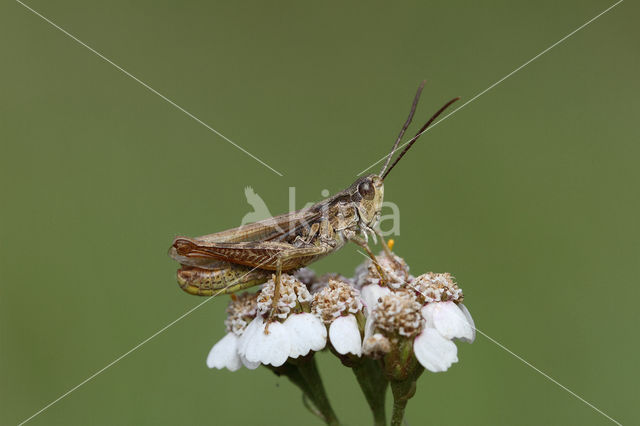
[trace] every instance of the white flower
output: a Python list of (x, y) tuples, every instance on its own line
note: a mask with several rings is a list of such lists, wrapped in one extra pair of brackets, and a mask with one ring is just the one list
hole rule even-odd
[(428, 273), (406, 282), (407, 290), (393, 290), (373, 284), (365, 285), (361, 292), (368, 314), (365, 326), (364, 349), (365, 354), (378, 357), (389, 352), (389, 344), (394, 345), (394, 339), (412, 339), (414, 352), (417, 359), (425, 368), (433, 372), (444, 372), (454, 363), (458, 361), (457, 348), (452, 339), (458, 339), (471, 343), (475, 338), (475, 327), (469, 312), (462, 303), (463, 297), (462, 291), (457, 285), (450, 274), (440, 274)]
[(243, 334), (239, 337), (237, 349), (240, 360), (249, 368), (262, 364), (278, 367), (284, 364), (288, 358), (296, 358), (307, 355), (312, 351), (318, 351), (326, 347), (327, 331), (323, 323), (317, 316), (303, 310), (308, 308), (312, 298), (306, 286), (292, 276), (283, 273), (281, 283), (281, 294), (275, 315), (279, 319), (268, 323), (265, 319), (270, 316), (275, 285), (273, 279), (266, 283), (257, 299), (257, 309), (258, 314), (245, 329)]
[(291, 346), (291, 351), (288, 357), (295, 358), (306, 355), (311, 351), (318, 351), (324, 348), (326, 344), (327, 332), (322, 322), (314, 315), (310, 313), (300, 313), (289, 316), (284, 323), (285, 328), (289, 331)]
[(271, 315), (283, 320), (287, 318), (291, 313), (300, 312), (309, 307), (312, 297), (306, 286), (293, 276), (288, 274), (282, 274), (280, 284), (280, 294), (275, 312), (272, 314), (272, 304), (275, 288), (275, 275), (266, 283), (265, 283), (258, 296), (257, 303), (257, 314), (264, 316)]
[(329, 328), (329, 338), (334, 348), (339, 354), (344, 355), (350, 353), (358, 356), (362, 356), (362, 350), (361, 337), (356, 318), (354, 315), (348, 315), (346, 316), (341, 316), (332, 322)]
[(424, 304), (432, 302), (450, 301), (463, 302), (463, 292), (454, 281), (454, 277), (447, 273), (438, 273), (428, 272), (417, 277), (410, 283), (410, 287), (416, 291), (419, 301)]
[(225, 323), (227, 334), (213, 346), (208, 355), (206, 362), (209, 368), (221, 369), (226, 368), (232, 371), (238, 370), (243, 364), (248, 368), (253, 369), (257, 368), (259, 364), (250, 362), (242, 357), (238, 351), (239, 339), (244, 333), (248, 325), (256, 315), (257, 300), (257, 294), (244, 293), (231, 299), (226, 311), (228, 314)]
[(238, 370), (242, 365), (242, 363), (237, 349), (238, 343), (238, 337), (233, 333), (227, 333), (220, 341), (216, 343), (210, 351), (207, 358), (207, 367), (212, 368), (221, 369), (226, 368), (232, 371)]
[(363, 348), (363, 352), (368, 356), (375, 358), (380, 358), (393, 351), (400, 341), (412, 339), (421, 331), (424, 321), (420, 312), (421, 305), (412, 292), (401, 290), (403, 291), (389, 291), (377, 301), (370, 305), (368, 316), (366, 320)]
[(359, 292), (346, 281), (335, 278), (331, 278), (326, 286), (315, 294), (312, 304), (312, 312), (320, 318), (329, 328), (329, 339), (334, 349), (341, 355), (352, 354), (358, 356), (362, 356), (362, 341), (356, 314), (362, 316), (363, 307)]
[(291, 352), (291, 344), (286, 327), (282, 323), (275, 321), (269, 325), (269, 332), (265, 334), (265, 329), (266, 323), (262, 317), (258, 315), (249, 325), (239, 340), (238, 351), (240, 356), (251, 363), (269, 364), (275, 366), (280, 366), (285, 363)]
[(309, 313), (291, 314), (283, 323), (276, 321), (268, 324), (268, 332), (264, 332), (268, 323), (260, 316), (256, 317), (249, 325), (239, 340), (238, 351), (240, 358), (254, 364), (263, 364), (277, 367), (283, 365), (288, 358), (296, 358), (307, 355), (311, 351), (320, 351), (326, 344), (327, 331), (319, 318)]
[(421, 305), (417, 301), (414, 295), (407, 291), (395, 291), (383, 297), (374, 307), (370, 315), (373, 319), (376, 330), (381, 330), (387, 334), (396, 334), (400, 336), (410, 338), (416, 336), (422, 329), (423, 318), (420, 314)]
[(322, 321), (315, 315), (308, 312), (312, 297), (305, 285), (290, 275), (283, 274), (281, 282), (281, 294), (275, 315), (278, 320), (269, 323), (264, 319), (270, 316), (275, 285), (273, 279), (266, 283), (261, 292), (253, 295), (246, 293), (233, 299), (227, 309), (228, 316), (225, 322), (228, 332), (226, 336), (213, 346), (207, 358), (209, 368), (227, 368), (232, 371), (236, 371), (243, 365), (250, 369), (255, 369), (261, 364), (276, 366), (281, 366), (290, 358), (296, 358), (324, 348), (326, 344), (327, 331)]
[(425, 321), (424, 331), (414, 339), (414, 352), (418, 360), (424, 367), (433, 372), (444, 372), (454, 363), (458, 361), (457, 354), (457, 348), (451, 340), (455, 338), (471, 343), (475, 338), (475, 327), (469, 312), (463, 304), (457, 304), (451, 301), (429, 303), (420, 309)]
[(431, 372), (444, 372), (454, 363), (458, 361), (457, 354), (457, 348), (454, 343), (440, 335), (434, 328), (425, 328), (421, 334), (416, 337), (413, 347), (415, 356), (422, 365)]
[(474, 339), (474, 334), (472, 326), (463, 312), (455, 302), (436, 302), (428, 304), (421, 309), (422, 314), (426, 321), (426, 327), (434, 328), (444, 337), (448, 339), (459, 338), (464, 338), (470, 341)]

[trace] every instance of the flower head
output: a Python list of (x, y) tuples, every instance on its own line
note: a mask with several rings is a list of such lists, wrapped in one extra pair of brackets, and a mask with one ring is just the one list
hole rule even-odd
[(226, 310), (228, 316), (227, 317), (224, 322), (227, 332), (231, 332), (238, 336), (240, 336), (246, 328), (250, 321), (255, 318), (257, 311), (257, 294), (253, 294), (245, 292), (231, 300)]
[[(392, 288), (400, 288), (410, 277), (409, 268), (405, 261), (394, 253), (392, 259), (385, 253), (380, 253), (376, 258), (378, 263), (386, 275), (389, 281), (387, 285)], [(376, 266), (371, 259), (368, 259), (356, 268), (354, 281), (357, 288), (362, 288), (368, 285), (381, 284), (381, 279), (380, 274)]]
[[(238, 342), (238, 353), (240, 358), (251, 364), (266, 364), (274, 366), (280, 366), (285, 363), (288, 358), (297, 358), (322, 349), (326, 344), (327, 331), (322, 322), (318, 317), (310, 313), (310, 305), (312, 297), (306, 286), (299, 281), (292, 275), (282, 274), (280, 285), (280, 297), (273, 313), (273, 299), (275, 291), (275, 276), (265, 284), (257, 299), (256, 307), (257, 315), (247, 327)], [(277, 321), (267, 322), (270, 317), (275, 317)]]
[(423, 319), (420, 313), (421, 306), (416, 299), (414, 295), (406, 291), (395, 291), (381, 298), (372, 311), (374, 328), (382, 331), (389, 336), (395, 334), (406, 337), (413, 337), (421, 331)]
[(424, 305), (420, 310), (425, 322), (424, 329), (416, 338), (414, 342), (414, 351), (417, 359), (424, 367), (433, 372), (440, 372), (445, 371), (454, 363), (458, 361), (457, 354), (457, 348), (451, 340), (458, 339), (471, 343), (475, 340), (475, 326), (472, 318), (467, 308), (461, 303), (463, 299), (463, 292), (454, 281), (453, 277), (449, 273), (441, 274), (429, 273), (418, 276), (410, 285), (417, 293), (418, 300)]
[(275, 275), (264, 285), (257, 299), (257, 310), (260, 315), (264, 316), (268, 314), (282, 320), (286, 319), (291, 313), (299, 313), (304, 311), (308, 312), (312, 297), (306, 286), (293, 276), (288, 274), (282, 274), (280, 284), (280, 296), (277, 304), (275, 313), (271, 313), (273, 306), (272, 302), (275, 290)]
[(313, 299), (312, 312), (322, 320), (329, 328), (329, 339), (335, 350), (342, 355), (350, 353), (354, 355), (360, 356), (362, 352), (361, 337), (360, 329), (358, 324), (357, 315), (362, 316), (363, 306), (358, 291), (345, 281), (331, 278), (326, 286), (316, 293)]
[(342, 316), (350, 314), (355, 314), (362, 311), (363, 307), (359, 292), (348, 283), (343, 281), (331, 278), (328, 284), (313, 296), (312, 312), (319, 316), (326, 324), (330, 324), (336, 319)]
[(450, 301), (463, 302), (463, 292), (455, 282), (454, 277), (447, 273), (437, 273), (429, 272), (416, 277), (411, 283), (411, 288), (416, 291), (418, 299), (422, 304), (433, 302)]
[[(367, 275), (360, 270), (360, 280), (366, 283), (361, 291), (364, 303), (367, 307), (367, 316), (363, 349), (364, 353), (375, 358), (399, 350), (407, 339), (412, 339), (414, 354), (420, 364), (432, 372), (446, 371), (452, 364), (458, 361), (457, 348), (452, 339), (459, 339), (471, 343), (475, 337), (475, 328), (469, 312), (462, 303), (463, 293), (450, 274), (427, 273), (413, 279), (407, 273), (404, 287), (383, 287), (373, 282), (372, 275), (374, 271), (367, 269)], [(398, 358), (390, 357), (390, 361), (397, 362)], [(390, 262), (386, 262), (385, 270), (389, 267)]]

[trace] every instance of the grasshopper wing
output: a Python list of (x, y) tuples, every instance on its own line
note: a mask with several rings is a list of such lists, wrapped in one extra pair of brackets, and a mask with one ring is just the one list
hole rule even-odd
[(263, 261), (274, 256), (281, 251), (293, 248), (290, 243), (306, 228), (321, 218), (322, 208), (322, 202), (308, 208), (277, 216), (229, 230), (193, 238), (180, 236), (175, 238), (169, 251), (170, 256), (183, 265), (192, 266), (209, 269), (214, 269), (221, 266), (221, 262), (229, 262), (254, 266), (260, 265), (259, 257)]
[(214, 259), (218, 261), (224, 261), (239, 265), (244, 265), (267, 270), (277, 270), (279, 261), (283, 262), (280, 267), (284, 271), (293, 270), (307, 265), (328, 252), (327, 248), (323, 246), (296, 247), (288, 243), (272, 241), (228, 243), (210, 243), (203, 245), (197, 240), (186, 238), (178, 238), (173, 244), (177, 254), (189, 258)]

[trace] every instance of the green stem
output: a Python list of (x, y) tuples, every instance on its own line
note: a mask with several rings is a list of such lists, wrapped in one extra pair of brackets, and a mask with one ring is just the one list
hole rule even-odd
[(389, 378), (394, 399), (391, 426), (398, 426), (402, 425), (405, 411), (408, 400), (414, 396), (416, 391), (416, 382), (425, 369), (418, 362), (413, 353), (412, 341), (408, 339), (400, 340), (400, 343), (397, 349), (386, 355), (384, 359), (385, 371), (386, 376)]
[(339, 422), (336, 415), (331, 406), (327, 396), (316, 364), (315, 357), (312, 356), (307, 358), (299, 358), (296, 363), (298, 370), (309, 388), (311, 394), (310, 397), (318, 409), (324, 417), (326, 424), (333, 426), (339, 426)]
[(388, 385), (388, 381), (385, 377), (379, 362), (371, 358), (363, 357), (361, 360), (353, 365), (353, 370), (363, 392), (374, 417), (374, 426), (386, 426), (386, 418), (385, 407), (386, 393)]
[[(315, 400), (315, 396), (301, 373), (297, 366), (289, 362), (287, 362), (279, 367), (274, 367), (267, 365), (265, 366), (279, 376), (284, 375), (303, 392), (303, 405), (313, 414), (319, 417), (322, 421), (326, 423), (326, 421), (322, 413), (316, 408), (317, 404)], [(311, 400), (312, 404), (308, 404), (308, 400)]]
[(404, 417), (405, 410), (408, 400), (394, 400), (393, 407), (391, 422), (391, 426), (402, 426)]
[(415, 395), (416, 389), (416, 383), (417, 377), (421, 374), (422, 370), (420, 369), (417, 373), (405, 380), (391, 382), (391, 386), (394, 399), (391, 426), (401, 426), (403, 422), (406, 406), (409, 399)]

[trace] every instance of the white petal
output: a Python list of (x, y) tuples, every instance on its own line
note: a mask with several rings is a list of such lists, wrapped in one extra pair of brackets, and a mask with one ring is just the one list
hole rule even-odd
[(283, 324), (289, 334), (291, 345), (291, 351), (289, 355), (292, 358), (307, 355), (311, 350), (318, 351), (324, 348), (326, 344), (327, 333), (326, 328), (322, 321), (315, 315), (308, 313), (301, 313), (290, 315)]
[(473, 338), (473, 329), (462, 310), (453, 302), (450, 301), (446, 302), (432, 302), (423, 307), (421, 311), (426, 321), (426, 327), (434, 327), (444, 337), (449, 339), (458, 338), (464, 338), (470, 340)]
[(237, 370), (242, 366), (237, 350), (238, 337), (234, 333), (229, 333), (213, 346), (209, 353), (206, 361), (209, 368), (221, 369), (226, 368), (233, 372)]
[[(423, 317), (425, 320), (425, 327), (428, 328), (434, 328), (433, 313), (433, 312), (435, 308), (436, 302), (432, 302), (427, 304), (421, 308), (421, 313)], [(245, 334), (248, 329), (248, 327), (246, 331), (245, 329)]]
[(366, 317), (366, 320), (364, 330), (364, 336), (363, 341), (365, 341), (370, 337), (372, 336), (375, 329), (374, 315), (370, 314)]
[(470, 339), (465, 337), (461, 338), (461, 340), (466, 342), (469, 343), (473, 343), (475, 339), (476, 335), (476, 331), (475, 324), (471, 315), (469, 311), (464, 304), (460, 303), (458, 306), (464, 314), (472, 329), (472, 335)]
[(361, 290), (361, 297), (365, 306), (368, 312), (370, 312), (378, 301), (378, 299), (392, 292), (388, 287), (382, 287), (376, 284), (364, 286)]
[(417, 336), (414, 342), (414, 353), (419, 362), (427, 369), (433, 372), (444, 372), (454, 363), (458, 361), (457, 354), (457, 348), (453, 342), (443, 337), (439, 332), (432, 328), (425, 328), (421, 334)]
[(247, 360), (243, 355), (239, 355), (239, 357), (243, 365), (248, 369), (253, 370), (259, 367), (262, 364), (258, 361), (259, 362), (252, 362)]
[(332, 345), (339, 354), (343, 354), (351, 353), (358, 356), (362, 356), (362, 341), (356, 318), (354, 315), (349, 315), (345, 316), (341, 316), (332, 322), (329, 329), (329, 335)]
[[(244, 346), (244, 353), (240, 352), (249, 362), (253, 363), (258, 362), (275, 366), (281, 366), (287, 359), (291, 350), (291, 344), (288, 331), (284, 325), (276, 321), (268, 324), (268, 334), (265, 333), (265, 323), (259, 316), (260, 320), (258, 326), (248, 337)], [(249, 328), (248, 326), (242, 337), (244, 337)]]
[(256, 333), (264, 330), (264, 324), (263, 320), (261, 316), (258, 316), (252, 320), (246, 328), (243, 333), (240, 337), (238, 343), (238, 352), (241, 357), (245, 357), (247, 349), (253, 337)]

